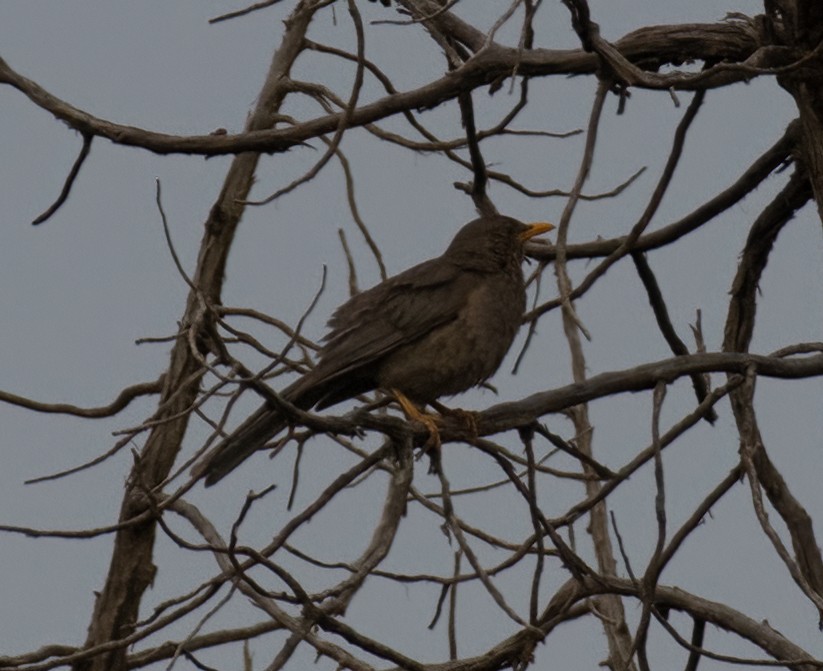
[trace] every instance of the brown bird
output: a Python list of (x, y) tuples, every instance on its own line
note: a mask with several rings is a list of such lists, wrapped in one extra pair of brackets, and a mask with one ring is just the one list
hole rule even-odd
[[(521, 267), (526, 240), (555, 228), (549, 223), (536, 223), (528, 225), (508, 217), (496, 215), (478, 218), (462, 227), (443, 255), (412, 267), (349, 299), (333, 313), (317, 365), (281, 392), (282, 398), (301, 409), (322, 409), (377, 388), (392, 392), (409, 415), (426, 422), (437, 439), (432, 418), (422, 415), (415, 409), (482, 383), (497, 370), (517, 333), (526, 305), (525, 285)], [(194, 472), (204, 476), (207, 487), (219, 481), (288, 425), (288, 418), (272, 404), (266, 403), (212, 450)]]

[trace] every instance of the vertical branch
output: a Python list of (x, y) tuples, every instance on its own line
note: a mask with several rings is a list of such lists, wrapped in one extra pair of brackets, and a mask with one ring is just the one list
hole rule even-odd
[[(193, 282), (181, 323), (185, 325), (173, 348), (160, 403), (159, 418), (169, 418), (164, 422), (159, 422), (151, 432), (128, 480), (119, 516), (121, 522), (132, 518), (146, 510), (150, 504), (143, 492), (152, 490), (166, 479), (175, 461), (187, 429), (189, 412), (197, 396), (204, 368), (202, 364), (202, 353), (190, 347), (189, 341), (208, 342), (212, 319), (210, 305), (219, 304), (227, 255), (244, 208), (243, 204), (251, 188), (260, 154), (248, 152), (236, 156), (232, 162), (219, 195), (207, 219)], [(122, 528), (115, 536), (113, 552), (105, 584), (96, 601), (85, 646), (90, 647), (124, 638), (132, 632), (138, 619), (142, 596), (154, 578), (153, 549), (157, 523), (150, 518), (146, 523)], [(304, 44), (305, 35), (314, 13), (324, 4), (317, 0), (304, 0), (299, 2), (288, 20), (281, 44), (274, 55), (256, 106), (248, 119), (245, 130), (252, 131), (271, 128), (286, 94), (282, 85)], [(74, 665), (79, 671), (121, 671), (127, 668), (125, 646)]]
[(478, 212), (483, 216), (495, 215), (497, 211), (487, 194), (486, 189), (488, 178), (486, 167), (479, 145), (474, 117), (474, 110), (470, 91), (458, 95), (462, 120), (466, 131), (467, 143), (474, 175), (471, 194)]
[(538, 505), (537, 492), (536, 463), (533, 446), (532, 433), (521, 429), (521, 437), (526, 451), (527, 465), (528, 500), (537, 551), (535, 561), (535, 566), (532, 578), (529, 613), (529, 621), (533, 626), (537, 623), (541, 581), (543, 575), (545, 551), (541, 522), (542, 515)]
[(461, 567), (462, 551), (458, 550), (454, 556), (453, 580), (449, 594), (448, 631), (449, 659), (453, 661), (458, 658), (456, 626), (457, 612), (457, 591), (459, 584), (458, 579)]
[[(740, 403), (740, 416), (736, 416), (740, 430), (740, 448), (741, 466), (746, 474), (750, 487), (754, 511), (762, 530), (771, 543), (775, 551), (783, 562), (792, 578), (809, 600), (817, 607), (821, 623), (823, 623), (823, 595), (819, 590), (819, 585), (810, 584), (806, 576), (817, 578), (813, 573), (808, 573), (807, 568), (791, 557), (777, 532), (768, 520), (768, 514), (762, 498), (761, 482), (764, 478), (755, 462), (758, 452), (766, 453), (759, 431), (754, 410), (754, 396), (756, 373), (750, 368), (745, 377), (745, 383), (735, 392), (745, 400)], [(770, 477), (777, 477), (787, 493), (791, 497), (779, 473), (774, 469), (773, 473), (765, 472)], [(787, 520), (790, 532), (794, 539), (792, 520)], [(777, 510), (781, 513), (787, 509), (785, 505)], [(798, 504), (793, 498), (790, 503)]]
[[(800, 157), (809, 175), (819, 217), (823, 223), (823, 113), (823, 89), (821, 85), (821, 67), (799, 69), (787, 72), (777, 77), (778, 83), (792, 95), (799, 111), (802, 140), (797, 146)], [(776, 42), (794, 49), (799, 53), (811, 53), (818, 49), (823, 39), (823, 5), (816, 0), (774, 0), (766, 3), (767, 17)]]
[[(675, 355), (689, 355), (688, 349), (676, 332), (669, 316), (667, 307), (662, 292), (654, 274), (643, 252), (633, 251), (631, 256), (640, 279), (643, 284), (659, 328), (670, 348)], [(709, 394), (708, 376), (693, 374), (691, 378), (698, 402), (702, 402)], [(709, 408), (704, 419), (713, 424), (717, 419), (717, 415), (713, 408)], [(696, 335), (700, 335), (699, 329), (694, 331)]]
[[(811, 195), (810, 184), (804, 169), (797, 169), (783, 189), (763, 211), (751, 228), (732, 286), (732, 295), (724, 331), (724, 351), (748, 351), (754, 328), (757, 305), (756, 298), (760, 280), (777, 236), (796, 211), (806, 203)], [(760, 433), (753, 405), (753, 395), (742, 386), (730, 392), (731, 403), (740, 437), (742, 456), (749, 460), (759, 482), (773, 505), (785, 523), (790, 534), (797, 564), (804, 580), (817, 596), (823, 596), (823, 563), (810, 516), (789, 489), (787, 484), (769, 457)]]
[[(599, 123), (609, 87), (608, 81), (600, 80), (588, 125), (586, 146), (576, 180), (558, 226), (557, 253), (555, 268), (562, 305), (562, 314), (564, 330), (571, 353), (573, 378), (576, 383), (586, 379), (585, 360), (580, 335), (581, 326), (575, 314), (570, 296), (571, 284), (566, 265), (566, 248), (569, 224), (592, 165)], [(609, 646), (611, 667), (615, 669), (633, 668), (630, 658), (631, 640), (621, 599), (615, 595), (607, 595), (598, 599), (598, 607), (604, 614), (603, 623)], [(608, 576), (616, 576), (616, 563), (609, 533), (606, 504), (601, 501), (592, 508), (589, 529), (593, 540), (599, 571)], [(575, 427), (577, 449), (588, 457), (592, 456), (592, 430), (586, 405), (579, 405), (569, 410)], [(594, 478), (585, 480), (587, 497), (595, 497), (601, 488), (599, 482)], [(584, 465), (584, 471), (588, 474), (593, 474), (590, 468)]]
[(655, 510), (658, 527), (658, 536), (655, 549), (642, 581), (641, 590), (643, 608), (634, 643), (641, 671), (650, 669), (647, 653), (648, 632), (655, 600), (654, 597), (660, 573), (662, 569), (661, 560), (665, 545), (666, 535), (665, 484), (661, 450), (660, 431), (660, 415), (666, 392), (666, 384), (660, 381), (655, 387), (653, 397), (652, 436), (652, 445), (654, 449), (654, 474), (656, 487)]

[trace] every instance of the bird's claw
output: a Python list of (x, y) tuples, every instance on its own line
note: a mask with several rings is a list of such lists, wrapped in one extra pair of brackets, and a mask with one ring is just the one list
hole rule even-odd
[(441, 415), (454, 417), (459, 422), (464, 425), (474, 439), (478, 438), (477, 413), (474, 411), (467, 410), (460, 408), (451, 408), (437, 402), (431, 404)]

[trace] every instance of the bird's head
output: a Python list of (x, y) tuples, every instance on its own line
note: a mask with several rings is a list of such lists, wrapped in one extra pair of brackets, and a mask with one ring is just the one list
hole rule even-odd
[(457, 233), (444, 255), (452, 259), (461, 266), (482, 271), (494, 271), (512, 264), (520, 265), (525, 244), (529, 239), (555, 229), (553, 224), (542, 222), (526, 224), (510, 217), (495, 215), (481, 217), (466, 224)]

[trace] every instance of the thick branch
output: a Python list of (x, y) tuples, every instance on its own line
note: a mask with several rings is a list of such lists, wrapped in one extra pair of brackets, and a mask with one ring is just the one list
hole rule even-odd
[(566, 407), (623, 392), (649, 391), (660, 381), (671, 383), (678, 378), (698, 373), (722, 372), (744, 374), (751, 366), (758, 375), (787, 379), (823, 376), (823, 355), (792, 359), (742, 353), (704, 353), (668, 359), (641, 365), (629, 370), (603, 373), (589, 378), (583, 383), (568, 385), (554, 390), (537, 393), (516, 402), (502, 403), (491, 407), (478, 415), (478, 430), (484, 433), (514, 428), (527, 424), (537, 417), (562, 410)]
[[(181, 321), (186, 327), (175, 342), (160, 404), (162, 416), (170, 419), (157, 425), (152, 431), (129, 479), (120, 514), (120, 520), (130, 519), (150, 505), (143, 493), (156, 487), (167, 478), (177, 456), (187, 427), (189, 412), (199, 392), (199, 382), (204, 370), (197, 342), (208, 332), (212, 315), (207, 306), (219, 303), (227, 255), (247, 197), (252, 185), (259, 154), (245, 153), (235, 157), (226, 177), (223, 188), (207, 220), (196, 271), (192, 279), (193, 286)], [(96, 602), (86, 642), (87, 647), (123, 638), (133, 631), (138, 618), (142, 595), (154, 578), (153, 549), (156, 527), (153, 519), (145, 524), (126, 528), (117, 533), (106, 583)], [(274, 55), (256, 107), (247, 122), (247, 131), (252, 132), (271, 127), (286, 93), (282, 85), (303, 46), (304, 37), (313, 16), (322, 3), (315, 0), (305, 0), (297, 5), (288, 22), (280, 45)], [(126, 649), (119, 648), (111, 652), (80, 663), (75, 668), (84, 671), (123, 671), (127, 666)]]
[[(159, 154), (186, 154), (219, 155), (251, 151), (271, 153), (281, 152), (324, 134), (335, 132), (346, 112), (335, 113), (282, 129), (247, 127), (244, 133), (237, 135), (176, 136), (118, 124), (94, 116), (54, 96), (33, 81), (19, 74), (0, 57), (0, 81), (19, 89), (36, 104), (84, 135), (104, 137), (117, 144), (140, 147)], [(457, 70), (414, 90), (390, 95), (354, 110), (349, 121), (349, 127), (361, 126), (407, 110), (432, 108), (465, 92), (509, 76), (515, 70), (524, 76), (537, 77), (573, 74), (594, 74), (599, 66), (598, 56), (579, 50), (532, 49), (528, 51), (491, 45)], [(747, 23), (732, 23), (656, 26), (635, 31), (617, 42), (616, 46), (623, 57), (632, 62), (644, 62), (654, 54), (656, 67), (669, 63), (676, 64), (689, 60), (744, 61), (758, 49), (757, 37)], [(682, 79), (663, 82), (656, 88), (689, 90), (707, 88), (750, 79), (754, 76), (748, 69), (737, 73), (727, 73), (721, 82), (706, 79), (704, 74), (687, 76)]]

